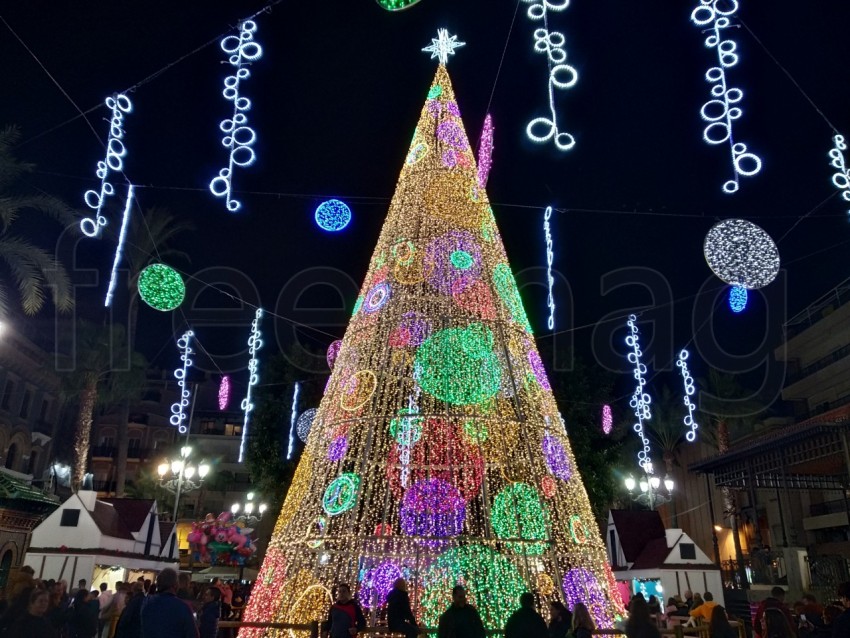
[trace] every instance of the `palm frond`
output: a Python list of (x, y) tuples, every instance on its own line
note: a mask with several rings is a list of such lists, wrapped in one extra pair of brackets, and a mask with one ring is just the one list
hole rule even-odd
[(13, 148), (20, 139), (20, 128), (15, 125), (9, 125), (0, 130), (0, 191), (5, 190), (6, 187), (13, 183), (22, 175), (33, 170), (34, 166), (33, 164), (21, 161), (14, 157)]
[(73, 306), (73, 298), (71, 282), (65, 269), (50, 252), (33, 245), (19, 237), (0, 237), (0, 259), (6, 262), (14, 278), (21, 297), (21, 303), (25, 313), (31, 315), (36, 313), (43, 307), (45, 299), (45, 287), (50, 288), (50, 293), (56, 307), (61, 311), (69, 311)]
[(137, 215), (133, 217), (131, 221), (132, 235), (134, 239), (132, 245), (128, 245), (125, 254), (125, 261), (131, 273), (131, 285), (135, 285), (135, 277), (148, 265), (162, 259), (190, 261), (187, 253), (173, 248), (170, 244), (180, 234), (194, 230), (194, 225), (184, 219), (176, 217), (166, 209), (161, 207), (150, 207), (143, 212), (143, 218)]

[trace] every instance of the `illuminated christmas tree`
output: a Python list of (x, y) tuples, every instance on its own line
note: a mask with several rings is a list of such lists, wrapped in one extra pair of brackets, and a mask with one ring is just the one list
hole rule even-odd
[[(440, 64), (414, 134), (383, 229), (341, 346), (332, 345), (330, 377), (245, 615), (246, 620), (304, 623), (325, 618), (335, 582), (348, 582), (373, 620), (380, 617), (385, 598), (397, 576), (408, 579), (417, 616), (429, 626), (435, 626), (455, 584), (465, 584), (487, 627), (501, 629), (523, 591), (536, 591), (544, 600), (587, 603), (599, 625), (610, 628), (622, 609), (593, 515), (508, 262), (486, 193), (478, 187), (477, 170), (446, 68)], [(262, 635), (260, 630), (242, 629), (241, 637)]]

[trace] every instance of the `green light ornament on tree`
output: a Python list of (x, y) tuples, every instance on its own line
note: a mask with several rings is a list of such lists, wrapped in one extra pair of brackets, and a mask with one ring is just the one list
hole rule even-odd
[(181, 276), (172, 268), (164, 264), (152, 264), (144, 269), (139, 276), (138, 285), (139, 293), (143, 301), (153, 308), (164, 312), (176, 309), (183, 302), (185, 295), (185, 286)]
[(537, 491), (526, 483), (513, 483), (499, 492), (495, 498), (491, 514), (493, 528), (499, 538), (510, 539), (521, 539), (526, 542), (507, 542), (507, 547), (515, 553), (529, 555), (542, 555), (546, 549), (548, 542), (527, 542), (528, 541), (547, 541), (547, 513), (539, 498)]
[(405, 9), (417, 4), (420, 0), (377, 0), (378, 4), (383, 8), (389, 11), (397, 11)]
[(511, 613), (515, 610), (516, 602), (521, 594), (529, 589), (514, 564), (488, 547), (479, 544), (447, 550), (424, 571), (422, 578), (424, 589), (421, 603), (424, 625), (435, 627), (439, 624), (439, 617), (451, 603), (451, 590), (457, 584), (465, 584), (471, 602), (481, 614), (485, 627), (503, 627)]
[(501, 368), (498, 358), (493, 351), (493, 333), (484, 324), (474, 323), (465, 328), (454, 328), (442, 330), (434, 334), (418, 348), (415, 359), (415, 376), (422, 389), (437, 398), (453, 405), (476, 405), (492, 397), (499, 391), (501, 380)]

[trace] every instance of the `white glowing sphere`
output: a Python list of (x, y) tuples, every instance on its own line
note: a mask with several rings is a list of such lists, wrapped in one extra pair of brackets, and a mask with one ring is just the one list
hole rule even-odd
[(716, 224), (711, 228), (706, 236), (703, 249), (706, 262), (717, 277), (726, 283), (748, 289), (757, 289), (765, 287), (775, 279), (780, 267), (780, 259), (777, 247), (771, 237), (758, 225), (743, 219), (727, 219)]
[(298, 436), (302, 442), (306, 442), (314, 419), (316, 415), (317, 411), (314, 407), (303, 412), (298, 418), (296, 426), (296, 431)]

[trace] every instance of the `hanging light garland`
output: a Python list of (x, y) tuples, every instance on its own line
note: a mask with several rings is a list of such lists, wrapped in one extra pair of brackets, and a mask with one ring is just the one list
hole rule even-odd
[(231, 392), (231, 381), (229, 375), (225, 375), (221, 377), (218, 393), (218, 405), (220, 411), (225, 411), (229, 404)]
[(833, 148), (829, 151), (829, 156), (831, 160), (831, 166), (836, 169), (832, 177), (832, 181), (835, 187), (841, 191), (842, 198), (846, 201), (850, 203), (850, 170), (846, 164), (844, 152), (847, 148), (844, 136), (837, 133), (833, 138)]
[(559, 131), (555, 101), (555, 89), (567, 90), (575, 85), (578, 79), (578, 72), (573, 66), (566, 64), (567, 54), (565, 49), (566, 39), (562, 33), (548, 30), (548, 14), (549, 10), (557, 12), (565, 10), (569, 5), (570, 0), (522, 0), (531, 4), (527, 11), (527, 15), (531, 21), (542, 21), (545, 27), (534, 30), (534, 51), (546, 55), (549, 69), (548, 94), (550, 117), (539, 117), (530, 121), (526, 128), (527, 137), (533, 142), (544, 143), (552, 140), (558, 150), (565, 151), (570, 150), (575, 144), (575, 139), (571, 134)]
[(554, 255), (553, 252), (553, 243), (550, 226), (550, 219), (552, 212), (552, 206), (546, 208), (544, 216), (544, 233), (546, 248), (547, 272), (547, 282), (548, 288), (547, 305), (549, 310), (548, 325), (548, 330), (554, 330), (555, 324), (555, 305), (553, 292), (554, 282), (554, 278), (552, 274), (552, 268)]
[(294, 445), (296, 433), (296, 419), (298, 403), (298, 399), (300, 390), (300, 382), (296, 382), (294, 385), (292, 406), (291, 408), (289, 437), (287, 453), (287, 460), (291, 460), (294, 449)]
[(729, 292), (729, 300), (728, 298), (730, 309), (736, 314), (741, 313), (746, 307), (748, 300), (748, 291), (744, 287), (735, 285), (730, 287)]
[(177, 342), (177, 346), (181, 353), (180, 359), (183, 365), (174, 370), (174, 376), (177, 380), (178, 386), (180, 390), (180, 399), (172, 405), (171, 410), (172, 414), (170, 418), (170, 422), (172, 426), (177, 427), (180, 434), (184, 434), (188, 431), (188, 427), (185, 422), (187, 418), (186, 411), (190, 403), (191, 392), (188, 385), (187, 378), (188, 369), (194, 364), (191, 356), (194, 352), (191, 346), (191, 341), (194, 336), (194, 332), (188, 329)]
[(485, 118), (480, 142), (478, 161), (478, 185), (480, 189), (484, 189), (486, 185), (492, 165), (492, 156), (494, 145), (494, 128), (491, 115), (488, 113)]
[(134, 187), (131, 183), (128, 188), (124, 211), (112, 268), (104, 305), (110, 307), (113, 298), (117, 280), (118, 269), (122, 259), (131, 210), (134, 202)]
[(697, 27), (707, 27), (702, 31), (708, 34), (705, 39), (705, 47), (716, 50), (718, 65), (709, 68), (704, 77), (711, 85), (711, 98), (701, 108), (700, 115), (707, 124), (703, 132), (703, 138), (709, 145), (729, 144), (734, 177), (723, 184), (723, 191), (730, 194), (738, 191), (740, 176), (750, 177), (761, 171), (761, 159), (756, 155), (748, 151), (746, 144), (734, 141), (733, 122), (741, 117), (743, 111), (739, 105), (743, 98), (743, 90), (736, 88), (728, 87), (725, 70), (737, 65), (739, 59), (736, 41), (729, 39), (723, 39), (724, 30), (733, 27), (730, 19), (738, 10), (738, 0), (722, 3), (729, 8), (723, 9), (718, 6), (722, 0), (700, 0), (698, 6), (691, 12), (691, 20)]
[(258, 350), (262, 348), (263, 344), (259, 324), (263, 314), (262, 308), (257, 308), (252, 325), (251, 334), (248, 340), (249, 352), (250, 357), (248, 366), (249, 374), (249, 378), (246, 391), (246, 395), (241, 404), (241, 408), (244, 413), (244, 418), (240, 445), (238, 462), (243, 462), (245, 446), (249, 429), (250, 413), (255, 409), (251, 399), (252, 389), (259, 382), (258, 370), (259, 362), (257, 356)]
[(225, 99), (233, 102), (233, 117), (222, 120), (219, 127), (223, 134), (222, 145), (229, 150), (229, 165), (219, 171), (219, 175), (210, 182), (210, 191), (217, 197), (225, 197), (227, 210), (237, 212), (243, 204), (232, 196), (232, 182), (234, 166), (245, 167), (252, 165), (256, 158), (253, 146), (257, 136), (253, 128), (247, 125), (248, 121), (247, 113), (251, 107), (251, 99), (240, 95), (240, 83), (250, 77), (250, 71), (245, 65), (258, 60), (262, 55), (262, 47), (253, 39), (258, 26), (253, 20), (246, 20), (240, 23), (238, 36), (229, 35), (223, 38), (220, 45), (222, 50), (229, 55), (228, 63), (235, 68), (235, 73), (226, 77), (222, 94)]
[(603, 405), (602, 412), (602, 429), (603, 433), (607, 435), (610, 434), (613, 428), (613, 418), (611, 406), (606, 404), (607, 405)]
[(677, 365), (680, 369), (683, 380), (684, 394), (683, 399), (685, 407), (688, 413), (684, 418), (684, 425), (688, 430), (685, 435), (688, 442), (694, 442), (696, 439), (696, 432), (698, 428), (698, 424), (695, 420), (693, 415), (696, 407), (691, 398), (695, 393), (695, 382), (688, 369), (687, 360), (690, 354), (686, 349), (682, 349), (678, 356)]
[(114, 195), (115, 191), (113, 184), (109, 180), (110, 172), (122, 172), (127, 151), (123, 141), (124, 135), (123, 121), (125, 114), (132, 112), (133, 106), (129, 98), (123, 94), (115, 94), (105, 99), (105, 104), (112, 112), (110, 123), (109, 134), (106, 145), (106, 154), (105, 159), (97, 163), (96, 176), (102, 181), (99, 191), (89, 190), (84, 193), (84, 200), (87, 206), (95, 211), (94, 217), (81, 219), (80, 228), (84, 235), (94, 238), (99, 238), (107, 221), (102, 212), (106, 198)]
[(638, 453), (638, 463), (647, 474), (653, 473), (652, 462), (650, 456), (651, 449), (649, 440), (645, 432), (644, 423), (651, 418), (651, 398), (645, 388), (647, 368), (642, 362), (642, 352), (639, 341), (639, 331), (636, 324), (637, 319), (636, 315), (630, 314), (627, 323), (629, 333), (626, 338), (626, 344), (633, 350), (627, 354), (628, 360), (634, 367), (633, 375), (636, 381), (636, 387), (629, 404), (633, 408), (636, 419), (633, 429), (638, 435), (643, 447)]

